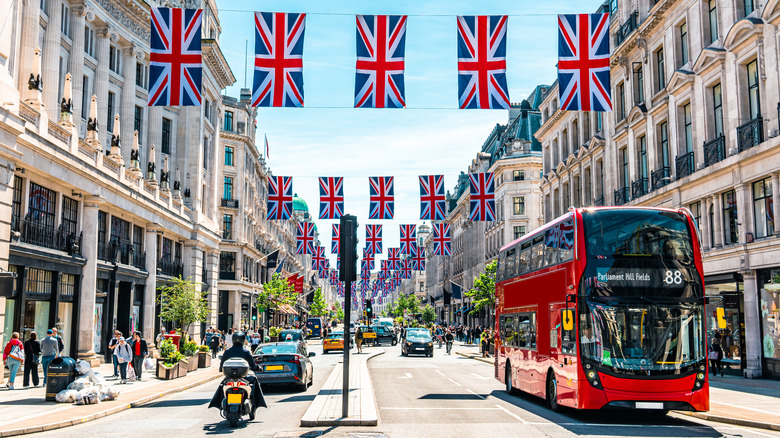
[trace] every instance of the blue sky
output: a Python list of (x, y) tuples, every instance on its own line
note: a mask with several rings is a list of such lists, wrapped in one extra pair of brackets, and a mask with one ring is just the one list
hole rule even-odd
[[(508, 112), (500, 110), (457, 110), (456, 15), (508, 14), (507, 77), (511, 102), (518, 102), (527, 97), (538, 84), (550, 84), (555, 80), (557, 56), (556, 14), (593, 12), (603, 1), (584, 0), (504, 1), (360, 1), (279, 1), (217, 0), (223, 32), (220, 38), (221, 47), (237, 80), (236, 86), (228, 88), (226, 94), (237, 97), (244, 82), (244, 42), (248, 40), (250, 60), (246, 85), (252, 87), (251, 59), (254, 41), (252, 11), (307, 12), (304, 48), (304, 72), (305, 108), (261, 108), (258, 117), (258, 147), (262, 147), (263, 136), (267, 135), (271, 150), (269, 163), (276, 176), (293, 176), (293, 190), (308, 203), (311, 214), (316, 218), (319, 213), (318, 176), (345, 176), (345, 212), (358, 216), (360, 241), (365, 242), (365, 223), (382, 223), (385, 253), (377, 258), (386, 259), (386, 248), (398, 246), (400, 224), (419, 223), (419, 194), (418, 175), (445, 174), (445, 189), (452, 190), (461, 171), (465, 171), (496, 123), (507, 123)], [(406, 109), (354, 109), (355, 14), (408, 14), (405, 63)], [(395, 176), (395, 221), (368, 221), (368, 176)], [(322, 242), (330, 252), (330, 220), (316, 220)]]

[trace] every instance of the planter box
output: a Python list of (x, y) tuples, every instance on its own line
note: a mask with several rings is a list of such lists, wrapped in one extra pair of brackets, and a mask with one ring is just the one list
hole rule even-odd
[(212, 357), (210, 352), (199, 352), (197, 356), (198, 369), (199, 368), (206, 368), (211, 366), (211, 361)]
[(189, 365), (186, 359), (182, 359), (178, 364), (178, 368), (179, 372), (177, 377), (181, 377), (186, 376), (189, 370)]
[(270, 342), (278, 342), (278, 336), (270, 336)]
[(190, 372), (195, 371), (198, 369), (198, 365), (199, 359), (197, 354), (194, 356), (188, 357), (186, 358), (187, 362), (187, 371)]
[(162, 360), (158, 360), (156, 374), (157, 378), (164, 380), (171, 380), (179, 377), (179, 363), (171, 367), (166, 367)]

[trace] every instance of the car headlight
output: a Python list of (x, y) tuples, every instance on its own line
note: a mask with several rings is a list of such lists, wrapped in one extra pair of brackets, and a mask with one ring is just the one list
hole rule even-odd
[(429, 341), (428, 346), (433, 346), (433, 344), (434, 343), (430, 342)]
[(411, 346), (411, 342), (407, 341), (406, 344), (407, 346)]

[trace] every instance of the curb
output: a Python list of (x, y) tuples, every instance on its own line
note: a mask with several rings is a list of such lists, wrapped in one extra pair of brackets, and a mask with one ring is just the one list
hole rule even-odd
[[(385, 350), (379, 350), (366, 358), (366, 366), (358, 371), (363, 375), (361, 379), (369, 383), (367, 387), (363, 387), (364, 394), (361, 398), (361, 419), (349, 418), (340, 418), (329, 420), (319, 420), (319, 416), (328, 397), (322, 396), (315, 397), (311, 404), (301, 419), (300, 427), (339, 426), (377, 426), (378, 422), (378, 418), (372, 382), (368, 371), (367, 362), (375, 357), (385, 353)], [(336, 379), (342, 369), (336, 366), (327, 379), (323, 387), (332, 379)], [(362, 415), (366, 411), (369, 415)], [(321, 401), (316, 400), (319, 397)], [(369, 411), (373, 411), (372, 415)]]
[(759, 422), (751, 420), (738, 419), (729, 417), (718, 416), (700, 412), (693, 412), (675, 411), (674, 412), (688, 416), (705, 420), (710, 421), (734, 425), (776, 431), (780, 431), (780, 425), (776, 424)]
[(4, 431), (0, 431), (0, 437), (8, 437), (41, 432), (53, 430), (85, 423), (92, 421), (136, 407), (139, 407), (157, 399), (164, 397), (168, 395), (184, 391), (204, 384), (222, 377), (222, 373), (216, 375), (207, 377), (183, 386), (177, 387), (150, 395), (130, 403), (113, 407), (96, 413), (73, 419), (60, 421), (60, 422)]
[(457, 350), (456, 354), (466, 358), (477, 360), (486, 363), (493, 365), (494, 364), (494, 360), (493, 360), (486, 358), (476, 356), (472, 356), (462, 352), (458, 351)]

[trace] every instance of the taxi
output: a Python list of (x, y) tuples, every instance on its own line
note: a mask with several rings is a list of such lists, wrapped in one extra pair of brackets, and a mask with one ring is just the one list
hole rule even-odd
[(344, 335), (342, 331), (330, 333), (323, 341), (323, 353), (326, 354), (332, 351), (343, 351), (344, 347)]

